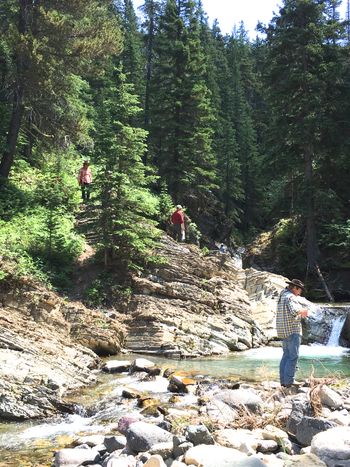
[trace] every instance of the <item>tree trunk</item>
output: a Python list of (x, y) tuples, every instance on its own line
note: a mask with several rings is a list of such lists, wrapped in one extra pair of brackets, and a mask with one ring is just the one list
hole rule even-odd
[(23, 88), (19, 85), (15, 92), (13, 99), (13, 105), (12, 112), (6, 144), (6, 149), (4, 150), (0, 164), (0, 178), (7, 179), (9, 175), (12, 166), (17, 145), (18, 137), (21, 125), (23, 114), (24, 109), (23, 102)]
[(306, 188), (305, 192), (306, 220), (307, 248), (307, 259), (310, 269), (314, 269), (319, 255), (319, 251), (317, 241), (314, 208), (314, 198), (313, 175), (313, 170), (312, 166), (313, 158), (313, 148), (309, 144), (305, 149), (304, 159), (305, 163), (305, 180)]
[(306, 222), (307, 244), (307, 255), (308, 269), (315, 270), (330, 301), (332, 302), (335, 300), (330, 292), (325, 280), (318, 265), (319, 251), (317, 239), (315, 218), (314, 199), (313, 172), (312, 164), (313, 160), (313, 149), (311, 146), (307, 146), (305, 150), (305, 171), (306, 193)]
[[(17, 44), (16, 59), (16, 75), (13, 90), (12, 112), (7, 135), (6, 147), (3, 153), (0, 165), (0, 179), (4, 180), (8, 178), (14, 159), (19, 134), (22, 122), (24, 111), (24, 83), (25, 79), (24, 74), (25, 70), (28, 65), (28, 57), (26, 56), (24, 43), (20, 44)], [(32, 16), (33, 2), (30, 0), (20, 0), (19, 5), (18, 31), (21, 36), (25, 36), (28, 30), (30, 19)]]
[(316, 264), (315, 267), (316, 272), (319, 277), (322, 284), (330, 302), (334, 302), (334, 298), (331, 293), (323, 276), (318, 264)]

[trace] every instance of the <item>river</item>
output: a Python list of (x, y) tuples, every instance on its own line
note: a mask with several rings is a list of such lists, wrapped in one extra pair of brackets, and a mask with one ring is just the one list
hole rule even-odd
[[(72, 415), (60, 419), (37, 422), (15, 423), (0, 424), (0, 467), (50, 467), (53, 450), (67, 446), (77, 434), (102, 432), (106, 433), (114, 431), (119, 416), (132, 410), (131, 406), (108, 402), (88, 416), (83, 409), (80, 414)], [(163, 368), (171, 367), (191, 373), (249, 381), (278, 380), (278, 366), (282, 351), (274, 347), (265, 347), (218, 357), (176, 361), (154, 356), (145, 356)], [(350, 350), (335, 346), (314, 345), (301, 347), (297, 379), (305, 379), (311, 376), (339, 378), (350, 377)], [(160, 395), (165, 394), (168, 382), (160, 377), (155, 381), (140, 383), (134, 376), (101, 374), (97, 385), (82, 390), (69, 396), (69, 400), (83, 407), (89, 407), (104, 399), (112, 401), (121, 395), (122, 388), (126, 386)], [(117, 360), (134, 360), (136, 355), (122, 355), (110, 359)]]

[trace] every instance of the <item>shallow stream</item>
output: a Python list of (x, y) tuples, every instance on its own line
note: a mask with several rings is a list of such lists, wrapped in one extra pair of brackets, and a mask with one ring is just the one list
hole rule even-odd
[[(79, 434), (95, 433), (100, 432), (107, 433), (113, 431), (120, 415), (134, 411), (133, 400), (116, 405), (115, 400), (120, 397), (123, 388), (127, 387), (155, 394), (160, 398), (167, 393), (168, 380), (160, 377), (148, 382), (138, 382), (137, 376), (100, 374), (98, 382), (94, 387), (86, 388), (69, 396), (69, 400), (78, 404), (84, 408), (97, 404), (101, 399), (105, 401), (93, 415), (87, 416), (82, 409), (81, 414), (71, 415), (64, 418), (42, 422), (0, 424), (0, 467), (47, 467), (51, 465), (52, 454), (55, 449), (69, 445), (73, 438)], [(164, 368), (171, 367), (191, 373), (249, 381), (278, 380), (278, 365), (282, 353), (281, 348), (266, 347), (213, 358), (174, 361), (154, 356), (144, 356)], [(301, 347), (297, 379), (302, 380), (312, 376), (319, 377), (350, 377), (350, 350), (339, 347), (315, 345)], [(117, 360), (134, 360), (136, 355), (122, 355), (110, 359)]]

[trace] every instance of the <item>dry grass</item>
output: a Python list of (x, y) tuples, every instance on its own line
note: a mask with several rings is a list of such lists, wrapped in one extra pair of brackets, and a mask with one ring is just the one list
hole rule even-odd
[(238, 411), (238, 416), (235, 420), (230, 423), (230, 428), (239, 429), (247, 429), (251, 430), (259, 428), (263, 428), (267, 426), (272, 424), (276, 427), (283, 429), (285, 424), (285, 420), (277, 415), (281, 413), (282, 405), (277, 403), (270, 412), (262, 414), (258, 414), (250, 412), (245, 406), (241, 406)]

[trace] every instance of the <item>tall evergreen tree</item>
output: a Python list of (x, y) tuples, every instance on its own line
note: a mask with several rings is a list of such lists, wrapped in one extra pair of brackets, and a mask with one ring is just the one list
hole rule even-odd
[(171, 194), (176, 202), (181, 202), (188, 206), (193, 216), (198, 219), (201, 212), (208, 210), (213, 196), (211, 191), (216, 185), (216, 163), (212, 150), (212, 127), (213, 119), (209, 92), (205, 82), (205, 60), (200, 40), (200, 26), (195, 2), (191, 0), (167, 0), (164, 13), (160, 21), (160, 28), (155, 47), (157, 58), (155, 65), (155, 73), (158, 82), (153, 84), (157, 89), (156, 98), (152, 100), (152, 123), (151, 134), (152, 150), (161, 175), (166, 180)]
[(136, 93), (141, 99), (144, 94), (144, 59), (142, 53), (142, 38), (139, 29), (139, 22), (135, 12), (132, 0), (119, 0), (114, 4), (119, 15), (122, 28), (123, 38), (123, 50), (120, 56), (123, 64), (123, 69), (129, 83), (133, 84)]
[(100, 169), (97, 179), (101, 204), (98, 226), (101, 236), (101, 242), (104, 252), (106, 266), (117, 263), (122, 273), (139, 268), (150, 259), (150, 251), (154, 245), (154, 240), (157, 235), (156, 222), (151, 218), (157, 214), (158, 206), (157, 200), (147, 188), (151, 178), (146, 172), (142, 159), (144, 150), (146, 134), (145, 130), (133, 126), (130, 122), (134, 121), (134, 116), (141, 111), (138, 103), (138, 99), (133, 93), (133, 86), (126, 82), (126, 77), (120, 66), (111, 68), (110, 72), (106, 72), (105, 77), (99, 84), (95, 83), (95, 101), (97, 110), (96, 121), (96, 156)]
[(205, 39), (204, 43), (208, 45), (206, 55), (209, 62), (209, 68), (212, 72), (208, 77), (208, 85), (212, 94), (212, 102), (215, 110), (216, 120), (213, 126), (215, 130), (213, 140), (213, 147), (218, 162), (219, 186), (219, 198), (223, 205), (224, 218), (221, 222), (222, 237), (219, 238), (228, 242), (233, 230), (237, 230), (240, 223), (241, 215), (241, 203), (243, 195), (241, 172), (241, 165), (238, 158), (239, 150), (236, 137), (236, 130), (232, 119), (233, 97), (233, 93), (227, 48), (227, 38), (224, 38), (217, 23), (218, 22), (214, 22), (210, 37)]
[(316, 210), (315, 201), (316, 189), (315, 168), (319, 163), (322, 152), (321, 136), (325, 130), (324, 123), (327, 119), (327, 82), (330, 78), (329, 69), (329, 60), (327, 56), (328, 42), (335, 43), (339, 36), (339, 27), (327, 14), (327, 9), (339, 3), (333, 0), (285, 0), (279, 15), (274, 18), (267, 30), (270, 97), (274, 110), (274, 128), (276, 141), (279, 141), (279, 161), (282, 166), (286, 183), (300, 181), (296, 187), (298, 198), (297, 212), (301, 213), (305, 219), (307, 238), (307, 257), (308, 267), (318, 271), (319, 250), (316, 227)]
[(151, 83), (153, 76), (152, 70), (155, 57), (154, 56), (154, 46), (155, 36), (157, 32), (161, 7), (159, 0), (145, 0), (144, 4), (140, 7), (145, 18), (142, 25), (144, 36), (144, 46), (146, 61), (144, 104), (144, 125), (146, 130), (148, 131), (150, 127), (150, 103)]
[(230, 107), (227, 111), (228, 118), (235, 132), (238, 159), (240, 163), (243, 195), (241, 204), (242, 208), (242, 227), (244, 232), (248, 231), (250, 227), (258, 224), (256, 204), (259, 196), (259, 191), (258, 187), (259, 183), (258, 172), (259, 165), (258, 156), (257, 139), (253, 117), (253, 104), (255, 80), (252, 63), (251, 46), (248, 40), (243, 24), (242, 24), (237, 32), (232, 35), (228, 43), (227, 51), (230, 74), (229, 77), (230, 89), (229, 96)]

